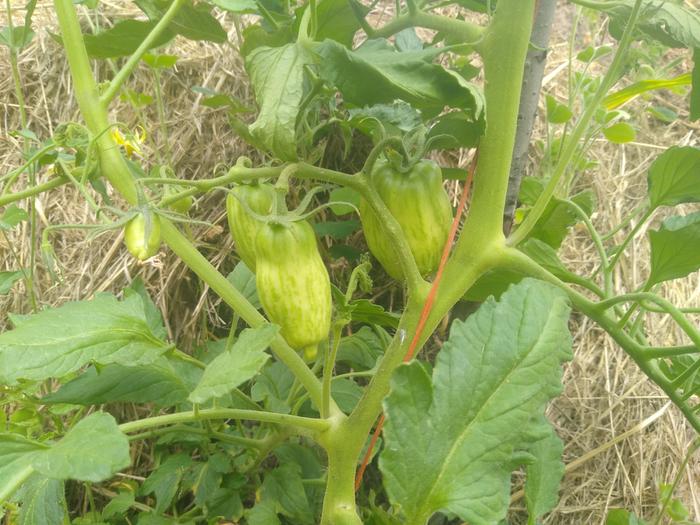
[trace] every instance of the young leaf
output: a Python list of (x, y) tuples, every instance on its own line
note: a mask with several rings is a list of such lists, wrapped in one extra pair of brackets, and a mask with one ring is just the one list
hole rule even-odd
[(65, 513), (66, 506), (63, 480), (53, 479), (34, 473), (23, 485), (18, 495), (18, 501), (20, 505), (19, 520), (18, 525), (64, 525)]
[(114, 418), (105, 412), (95, 412), (80, 421), (59, 441), (46, 450), (34, 455), (32, 466), (35, 470), (51, 478), (98, 482), (107, 479), (120, 470), (130, 465), (129, 446), (127, 437), (120, 431)]
[(318, 236), (328, 236), (334, 239), (341, 239), (346, 237), (360, 229), (360, 221), (356, 220), (349, 220), (345, 221), (326, 221), (313, 224), (313, 228)]
[(700, 202), (700, 149), (692, 147), (671, 147), (654, 160), (650, 168), (648, 176), (648, 191), (651, 208), (656, 208), (660, 206), (672, 206), (683, 203)]
[(286, 366), (280, 362), (273, 362), (266, 365), (256, 379), (251, 389), (251, 396), (254, 401), (261, 401), (265, 403), (265, 408), (271, 411), (283, 413), (290, 413), (290, 407), (285, 403), (294, 382), (294, 376)]
[(454, 321), (449, 338), (440, 352), (431, 379), (418, 362), (403, 366), (394, 373), (391, 392), (385, 403), (386, 422), (384, 436), (386, 445), (379, 460), (386, 489), (392, 502), (400, 506), (410, 525), (423, 525), (437, 510), (447, 510), (474, 525), (494, 524), (504, 517), (508, 507), (511, 471), (518, 466), (513, 457), (515, 450), (522, 450), (522, 441), (534, 417), (540, 415), (549, 399), (558, 394), (561, 388), (561, 362), (571, 358), (571, 337), (567, 328), (569, 309), (563, 293), (548, 285), (528, 278), (506, 291), (499, 302), (489, 299), (466, 321)]
[(0, 295), (4, 295), (9, 293), (14, 283), (20, 280), (24, 277), (24, 272), (20, 271), (4, 271), (0, 273)]
[(656, 284), (668, 280), (684, 277), (700, 269), (700, 211), (686, 216), (674, 216), (664, 220), (659, 230), (649, 232), (651, 247), (651, 269), (648, 284)]
[(160, 311), (153, 301), (141, 279), (137, 277), (128, 287), (124, 289), (124, 297), (127, 298), (133, 295), (137, 295), (141, 300), (145, 317), (152, 332), (155, 336), (161, 339), (165, 339), (167, 334)]
[(30, 219), (26, 211), (14, 205), (11, 206), (7, 207), (0, 218), (0, 230), (9, 230), (13, 228), (21, 222)]
[(254, 329), (246, 329), (242, 331), (232, 348), (216, 357), (206, 368), (198, 385), (189, 396), (189, 400), (194, 403), (203, 403), (213, 398), (221, 397), (251, 378), (257, 374), (270, 357), (265, 351), (280, 330), (277, 326), (268, 324)]
[[(553, 198), (548, 205), (529, 236), (541, 240), (557, 250), (569, 232), (570, 228), (581, 221), (580, 217), (567, 201)], [(520, 198), (523, 203), (528, 205), (534, 202), (544, 186), (543, 181), (532, 177), (525, 177), (521, 189)], [(585, 190), (573, 196), (569, 199), (574, 202), (589, 215), (595, 206), (595, 197), (591, 190)]]
[[(329, 196), (329, 200), (330, 208), (334, 214), (340, 216), (356, 212), (356, 208), (359, 207), (360, 200), (360, 196), (358, 192), (350, 188), (341, 187), (332, 190)], [(346, 203), (353, 204), (354, 206), (348, 206)]]
[(170, 456), (157, 469), (153, 471), (144, 482), (140, 489), (140, 494), (145, 495), (153, 493), (156, 498), (156, 505), (155, 509), (156, 513), (162, 513), (169, 507), (176, 495), (181, 481), (187, 470), (193, 462), (189, 456), (181, 453)]
[(633, 141), (636, 137), (636, 131), (628, 122), (618, 122), (602, 130), (603, 134), (609, 141), (617, 144), (621, 144)]
[(102, 512), (102, 518), (106, 520), (113, 517), (119, 517), (124, 516), (126, 512), (135, 502), (135, 496), (134, 492), (130, 490), (122, 491), (111, 499), (105, 506)]
[(275, 501), (269, 500), (263, 500), (257, 503), (256, 503), (254, 507), (246, 512), (246, 516), (248, 525), (281, 525), (281, 522), (277, 514)]
[(647, 525), (646, 521), (640, 519), (634, 514), (625, 509), (613, 509), (608, 512), (605, 525)]
[(149, 326), (141, 298), (135, 294), (120, 302), (110, 294), (100, 294), (92, 300), (72, 302), (31, 315), (13, 330), (0, 334), (0, 383), (13, 384), (22, 379), (40, 381), (52, 377), (60, 377), (77, 370), (91, 362), (105, 365), (115, 363), (131, 366), (152, 363), (169, 348), (167, 343), (157, 338)]
[(333, 380), (332, 385), (332, 396), (338, 405), (338, 406), (344, 413), (349, 414), (354, 408), (361, 397), (364, 391), (361, 387), (350, 378), (338, 378)]
[(358, 108), (350, 108), (348, 111), (350, 125), (367, 135), (373, 137), (381, 126), (386, 134), (393, 136), (399, 136), (414, 129), (422, 124), (421, 113), (406, 102), (400, 100), (396, 100), (389, 104), (379, 104)]
[(257, 119), (249, 128), (251, 134), (282, 161), (296, 160), (296, 123), (304, 93), (304, 66), (313, 63), (312, 55), (301, 44), (293, 43), (278, 47), (258, 47), (246, 57), (246, 69), (248, 70), (260, 111)]
[(9, 27), (3, 27), (0, 31), (0, 45), (5, 45), (18, 51), (27, 46), (31, 41), (35, 35), (31, 28), (31, 20), (36, 6), (37, 0), (29, 0), (25, 5), (25, 13), (24, 24), (18, 27), (14, 27), (12, 32), (10, 33)]
[(556, 101), (554, 97), (547, 95), (546, 98), (547, 118), (550, 123), (557, 124), (562, 124), (568, 122), (573, 116), (573, 114), (569, 107)]

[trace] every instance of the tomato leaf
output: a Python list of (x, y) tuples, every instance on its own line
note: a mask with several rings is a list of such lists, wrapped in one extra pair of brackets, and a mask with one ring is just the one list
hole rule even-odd
[(648, 179), (648, 191), (651, 208), (656, 208), (660, 206), (672, 206), (683, 203), (700, 202), (700, 149), (692, 147), (671, 147), (654, 160), (649, 170)]
[(246, 65), (260, 110), (257, 120), (249, 127), (250, 134), (281, 160), (289, 161), (297, 159), (296, 142), (296, 123), (304, 93), (304, 67), (313, 62), (313, 56), (298, 42), (278, 47), (257, 47), (246, 57)]
[(65, 511), (66, 507), (64, 485), (63, 480), (49, 478), (40, 474), (33, 474), (23, 485), (17, 496), (20, 507), (18, 524), (23, 525), (39, 524), (52, 525), (61, 525), (65, 523)]
[[(431, 149), (444, 149), (471, 148), (475, 147), (478, 143), (485, 130), (485, 121), (482, 115), (475, 119), (470, 116), (467, 112), (461, 111), (454, 111), (442, 115), (438, 117), (433, 125), (430, 129), (427, 138), (432, 140), (430, 144)], [(462, 170), (462, 178), (466, 175), (466, 171)]]
[(131, 366), (143, 365), (153, 362), (168, 349), (168, 344), (153, 333), (145, 313), (142, 300), (136, 293), (121, 301), (109, 294), (100, 294), (91, 300), (67, 303), (59, 307), (45, 310), (27, 317), (15, 329), (0, 334), (0, 383), (13, 384), (20, 379), (40, 381), (52, 377), (60, 377), (77, 370), (89, 363), (108, 364), (115, 363)]
[(7, 487), (25, 468), (30, 467), (35, 454), (46, 449), (44, 445), (38, 442), (30, 440), (17, 434), (7, 433), (0, 433), (0, 487)]
[(257, 14), (258, 10), (257, 2), (254, 0), (208, 0), (214, 5), (227, 11), (239, 14)]
[[(195, 6), (189, 1), (182, 5), (169, 25), (167, 30), (194, 41), (210, 41), (216, 43), (224, 43), (227, 39), (227, 34), (217, 20), (210, 12), (211, 8), (205, 3), (201, 3)], [(139, 8), (144, 11), (152, 22), (157, 23), (162, 17), (169, 5), (169, 1), (155, 0), (134, 0)]]
[(533, 456), (533, 461), (526, 466), (525, 500), (528, 513), (533, 522), (554, 508), (558, 501), (558, 491), (564, 472), (564, 465), (562, 461), (563, 443), (546, 419), (542, 417), (542, 421), (539, 425), (544, 436), (533, 441), (527, 451)]
[[(655, 40), (666, 46), (676, 48), (684, 47), (691, 48), (700, 47), (700, 15), (681, 4), (665, 0), (645, 0), (642, 5), (641, 15), (636, 28), (646, 36)], [(611, 17), (610, 32), (616, 39), (620, 39), (635, 4), (636, 0), (617, 0), (613, 2), (597, 2), (589, 4), (586, 0), (571, 0), (575, 3), (607, 13)]]
[(350, 50), (334, 41), (325, 39), (318, 51), (321, 56), (320, 70), (322, 77), (339, 89), (346, 102), (360, 106), (388, 103), (401, 99), (430, 114), (438, 114), (446, 105), (467, 110), (472, 115), (479, 115), (483, 107), (482, 97), (478, 90), (456, 73), (431, 62), (438, 55), (444, 52), (446, 48), (436, 48), (399, 52), (384, 39), (373, 39), (366, 42), (356, 50)]
[[(317, 4), (317, 15), (318, 25), (315, 37), (316, 40), (321, 41), (325, 39), (332, 39), (348, 47), (352, 46), (354, 34), (361, 28), (353, 8), (348, 0), (325, 0)], [(354, 8), (359, 10), (359, 14), (366, 14), (369, 10), (358, 2)]]
[[(148, 35), (155, 26), (156, 22), (127, 19), (118, 22), (111, 28), (92, 35), (88, 34), (84, 35), (85, 44), (89, 55), (95, 58), (114, 58), (131, 55)], [(171, 40), (176, 34), (166, 29), (154, 42), (151, 48), (162, 46)]]
[(42, 398), (43, 403), (65, 403), (83, 405), (96, 405), (106, 403), (123, 402), (144, 403), (153, 402), (160, 406), (171, 406), (186, 401), (191, 388), (183, 377), (181, 370), (176, 368), (165, 358), (161, 358), (153, 364), (135, 367), (119, 365), (108, 365), (98, 369), (91, 367), (83, 374), (64, 385), (56, 392)]
[(243, 330), (232, 347), (215, 358), (206, 368), (199, 383), (189, 396), (189, 400), (194, 403), (203, 403), (211, 399), (220, 397), (228, 393), (257, 374), (270, 357), (265, 351), (278, 333), (279, 327), (268, 324), (257, 328)]
[(658, 230), (653, 230), (649, 232), (651, 248), (651, 271), (647, 284), (656, 284), (668, 280), (684, 277), (700, 269), (700, 211), (686, 216), (677, 216), (666, 218)]
[(449, 338), (440, 352), (431, 378), (420, 363), (415, 362), (401, 367), (394, 373), (391, 392), (385, 403), (386, 423), (384, 432), (385, 446), (380, 459), (386, 490), (392, 502), (399, 506), (412, 524), (425, 523), (437, 510), (448, 511), (475, 525), (495, 524), (506, 515), (510, 494), (511, 472), (522, 463), (522, 454), (516, 454), (531, 442), (532, 420), (541, 421), (546, 403), (561, 391), (561, 362), (571, 358), (571, 337), (567, 328), (569, 309), (566, 299), (558, 289), (531, 279), (526, 279), (508, 290), (498, 302), (490, 298), (465, 321), (454, 321)]
[(47, 476), (54, 478), (96, 482), (107, 479), (120, 470), (130, 465), (129, 445), (127, 437), (119, 429), (113, 416), (104, 412), (95, 412), (80, 421), (59, 441), (43, 452), (36, 454), (32, 462), (32, 467)]
[(155, 513), (163, 513), (170, 505), (176, 495), (181, 482), (186, 470), (190, 467), (193, 462), (188, 455), (180, 453), (168, 457), (158, 468), (152, 471), (139, 490), (142, 495), (154, 494), (156, 499)]

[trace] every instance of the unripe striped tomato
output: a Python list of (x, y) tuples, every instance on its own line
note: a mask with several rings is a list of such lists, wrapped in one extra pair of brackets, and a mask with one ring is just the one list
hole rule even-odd
[(129, 252), (136, 258), (143, 261), (155, 255), (160, 247), (161, 239), (161, 231), (160, 218), (155, 214), (149, 211), (145, 211), (137, 214), (126, 224), (124, 232), (124, 241)]
[[(381, 159), (376, 162), (368, 180), (401, 227), (422, 275), (427, 275), (437, 270), (443, 249), (448, 237), (452, 219), (452, 208), (447, 194), (443, 186), (441, 171), (437, 164), (429, 160), (421, 160), (405, 173), (396, 170), (388, 161)], [(362, 198), (359, 207), (363, 228), (369, 249), (391, 277), (401, 281), (404, 277), (396, 252), (389, 238), (385, 235), (378, 218), (367, 202)]]
[(248, 207), (256, 213), (263, 215), (270, 213), (275, 197), (275, 191), (272, 185), (265, 183), (256, 183), (254, 184), (245, 184), (234, 187), (232, 193), (228, 195), (226, 203), (227, 207), (227, 217), (231, 233), (239, 256), (252, 271), (256, 271), (256, 249), (255, 244), (258, 231), (262, 223), (251, 215), (239, 199), (244, 200)]
[(281, 333), (290, 345), (297, 350), (303, 350), (308, 361), (314, 358), (318, 344), (326, 338), (330, 329), (331, 315), (331, 292), (329, 275), (319, 253), (315, 234), (309, 223), (305, 221), (263, 224), (260, 228), (256, 240), (257, 260), (256, 283), (260, 301), (271, 322), (281, 326)]

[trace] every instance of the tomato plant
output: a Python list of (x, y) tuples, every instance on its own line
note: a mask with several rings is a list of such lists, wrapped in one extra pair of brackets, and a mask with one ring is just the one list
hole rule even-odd
[[(508, 516), (512, 472), (522, 468), (528, 524), (536, 524), (556, 506), (563, 470), (563, 445), (544, 413), (562, 388), (562, 363), (572, 359), (571, 310), (595, 322), (673, 402), (694, 430), (700, 432), (700, 332), (692, 314), (663, 297), (659, 285), (700, 270), (700, 211), (669, 216), (647, 235), (652, 254), (645, 283), (638, 289), (624, 292), (614, 282), (626, 249), (659, 209), (700, 203), (700, 149), (682, 144), (660, 152), (648, 172), (648, 196), (620, 226), (622, 242), (593, 225), (594, 199), (581, 184), (581, 173), (596, 169), (585, 154), (595, 139), (621, 145), (637, 137), (624, 103), (655, 90), (690, 86), (689, 119), (700, 117), (697, 67), (671, 79), (634, 78), (626, 61), (639, 49), (700, 49), (700, 15), (681, 2), (572, 0), (579, 10), (605, 21), (615, 45), (585, 48), (575, 58), (586, 66), (571, 78), (568, 104), (550, 95), (544, 101), (548, 131), (534, 176), (523, 177), (555, 2), (551, 0), (398, 1), (392, 20), (377, 27), (369, 6), (355, 0), (263, 1), (135, 0), (144, 17), (119, 19), (86, 33), (84, 20), (100, 20), (98, 2), (53, 1), (61, 52), (66, 59), (82, 122), (65, 123), (41, 141), (23, 124), (23, 161), (2, 179), (3, 232), (29, 220), (34, 244), (39, 227), (48, 271), (55, 256), (48, 232), (61, 228), (89, 228), (99, 232), (124, 224), (126, 248), (138, 259), (149, 259), (161, 248), (186, 265), (191, 278), (226, 304), (229, 327), (190, 350), (170, 336), (161, 312), (138, 279), (118, 296), (107, 292), (42, 310), (34, 284), (39, 264), (3, 273), (3, 289), (22, 279), (34, 306), (9, 318), (11, 326), (0, 335), (0, 402), (13, 413), (0, 436), (0, 501), (8, 523), (219, 523), (328, 525), (457, 523), (498, 524)], [(244, 62), (255, 103), (198, 88), (209, 107), (226, 107), (232, 129), (250, 145), (252, 159), (241, 157), (211, 178), (187, 179), (173, 167), (160, 79), (178, 58), (158, 52), (176, 37), (227, 44), (229, 19), (237, 37), (235, 47)], [(193, 199), (224, 195), (236, 267), (226, 277), (208, 256)], [(74, 185), (92, 212), (90, 224), (46, 225), (37, 220), (36, 197), (64, 185)], [(148, 159), (144, 130), (127, 130), (109, 110), (119, 96), (134, 107), (155, 103), (166, 147)], [(557, 252), (573, 226), (583, 225), (600, 259), (595, 271), (568, 268)], [(28, 1), (23, 25), (13, 26), (11, 8), (0, 41), (8, 47), (22, 109), (17, 53), (32, 40), (33, 0)], [(682, 344), (658, 346), (645, 328), (646, 315), (667, 314), (684, 338)], [(687, 510), (666, 485), (657, 519), (689, 520)], [(154, 78), (154, 98), (129, 89), (130, 75), (142, 62)], [(148, 470), (133, 475), (135, 442), (150, 444)], [(460, 151), (471, 160), (470, 168), (437, 164), (446, 151)], [(443, 320), (450, 324), (435, 353), (419, 354)], [(334, 242), (354, 234), (380, 264), (353, 247)], [(449, 317), (466, 300), (480, 303), (470, 315)], [(373, 277), (394, 292), (389, 302), (374, 293)], [(661, 120), (680, 118), (670, 108), (655, 107), (649, 113)], [(611, 512), (608, 522), (633, 523), (634, 513)], [(461, 181), (453, 200), (445, 190), (444, 178)], [(114, 412), (110, 408), (126, 403), (153, 408)], [(23, 173), (30, 182), (24, 190), (13, 187)], [(68, 501), (85, 501), (68, 512)], [(114, 69), (93, 65), (106, 59)], [(362, 480), (369, 464), (373, 479)]]

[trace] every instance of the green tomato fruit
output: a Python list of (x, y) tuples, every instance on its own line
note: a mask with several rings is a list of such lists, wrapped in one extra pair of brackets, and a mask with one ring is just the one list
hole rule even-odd
[(261, 226), (256, 239), (257, 260), (256, 283), (260, 301), (271, 322), (280, 326), (282, 335), (293, 348), (304, 351), (307, 360), (314, 359), (317, 345), (326, 338), (330, 329), (331, 315), (331, 292), (329, 275), (319, 253), (315, 233), (307, 221), (299, 221), (282, 224), (268, 223)]
[[(179, 199), (171, 203), (168, 207), (172, 210), (183, 215), (187, 214), (194, 204), (194, 200), (192, 196), (187, 196)], [(168, 194), (172, 195), (176, 192), (172, 191)]]
[(160, 247), (161, 239), (161, 228), (160, 219), (158, 215), (147, 211), (136, 214), (126, 225), (124, 232), (124, 241), (129, 252), (136, 258), (142, 261), (147, 259), (155, 255)]
[[(452, 209), (449, 198), (443, 186), (440, 167), (431, 160), (421, 160), (405, 173), (398, 172), (388, 161), (381, 159), (376, 162), (368, 180), (401, 227), (422, 275), (428, 275), (437, 270), (443, 249), (448, 238), (452, 220)], [(396, 252), (389, 238), (385, 235), (378, 218), (367, 202), (362, 198), (359, 207), (363, 228), (369, 249), (392, 278), (403, 281), (404, 277)]]
[(275, 197), (275, 191), (272, 185), (264, 183), (237, 185), (228, 196), (226, 202), (229, 227), (239, 256), (252, 271), (256, 271), (256, 238), (262, 223), (251, 215), (239, 199), (243, 199), (251, 210), (262, 215), (270, 213)]

